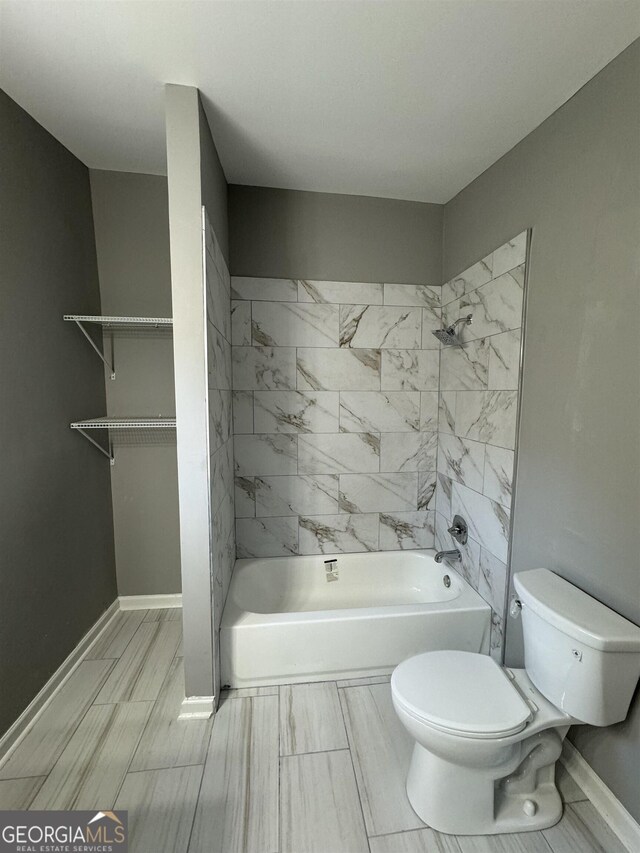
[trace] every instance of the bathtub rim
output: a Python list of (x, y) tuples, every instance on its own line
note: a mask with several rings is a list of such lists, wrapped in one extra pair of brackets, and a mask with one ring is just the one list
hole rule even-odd
[(327, 559), (346, 557), (356, 554), (366, 556), (374, 554), (407, 556), (413, 554), (428, 556), (434, 561), (435, 549), (417, 549), (402, 551), (353, 552), (348, 554), (304, 555), (294, 555), (286, 557), (249, 558), (236, 560), (228, 594), (223, 610), (220, 626), (220, 630), (245, 630), (253, 627), (285, 624), (292, 625), (313, 622), (319, 623), (346, 620), (372, 619), (386, 617), (400, 617), (412, 614), (446, 611), (452, 609), (464, 611), (491, 610), (490, 606), (462, 575), (454, 568), (448, 565), (443, 568), (443, 575), (451, 574), (459, 586), (459, 594), (448, 599), (436, 601), (388, 605), (380, 604), (372, 606), (302, 611), (273, 611), (264, 613), (242, 609), (233, 596), (234, 576), (239, 563), (246, 564), (257, 561), (264, 562), (320, 557)]

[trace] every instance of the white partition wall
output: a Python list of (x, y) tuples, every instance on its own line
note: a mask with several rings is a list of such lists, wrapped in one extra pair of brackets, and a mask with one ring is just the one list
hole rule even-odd
[(213, 526), (210, 462), (211, 447), (210, 431), (215, 432), (210, 404), (208, 359), (206, 257), (203, 211), (203, 175), (210, 172), (211, 163), (205, 162), (212, 138), (203, 141), (202, 113), (198, 91), (192, 87), (168, 85), (166, 89), (166, 122), (174, 344), (181, 563), (183, 602), (185, 691), (184, 716), (208, 716), (214, 711), (219, 690), (217, 667), (218, 656), (213, 616), (215, 575), (213, 558), (219, 548)]

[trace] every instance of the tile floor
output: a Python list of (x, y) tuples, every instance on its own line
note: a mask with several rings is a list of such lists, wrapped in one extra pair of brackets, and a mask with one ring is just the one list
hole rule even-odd
[(393, 712), (387, 679), (379, 678), (228, 691), (214, 721), (177, 721), (183, 690), (179, 610), (126, 612), (121, 612), (0, 769), (0, 809), (129, 809), (131, 853), (385, 853), (626, 853), (624, 848), (574, 782), (559, 768), (559, 785), (567, 805), (562, 822), (549, 830), (518, 835), (463, 837), (443, 836), (424, 826), (410, 808), (403, 788), (412, 745)]

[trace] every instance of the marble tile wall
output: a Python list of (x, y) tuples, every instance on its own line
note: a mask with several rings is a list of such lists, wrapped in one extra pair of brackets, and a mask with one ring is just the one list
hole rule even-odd
[(231, 282), (231, 338), (233, 346), (233, 415), (235, 466), (235, 501), (237, 556), (241, 557), (425, 548), (434, 546), (438, 402), (440, 360), (439, 343), (430, 332), (440, 326), (440, 286), (293, 280), (232, 277)]
[[(491, 654), (500, 660), (502, 653), (505, 597), (514, 461), (527, 233), (523, 232), (442, 286), (442, 321), (447, 325), (468, 314), (473, 314), (471, 325), (459, 325), (463, 348), (443, 347), (441, 351), (435, 532), (436, 548), (444, 550), (459, 547), (463, 556), (462, 564), (456, 564), (470, 583), (492, 607)], [(469, 540), (466, 546), (457, 545), (447, 530), (455, 513), (461, 515), (469, 525)]]
[(235, 514), (234, 499), (232, 389), (232, 359), (231, 348), (232, 326), (230, 287), (230, 275), (215, 234), (204, 211), (204, 260), (207, 308), (207, 356), (209, 415), (209, 471), (211, 518), (211, 571), (215, 636), (218, 631), (235, 559)]

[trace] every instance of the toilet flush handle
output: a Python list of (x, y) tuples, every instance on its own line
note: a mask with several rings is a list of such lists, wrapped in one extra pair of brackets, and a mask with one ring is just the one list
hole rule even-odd
[(517, 619), (521, 613), (522, 607), (521, 600), (514, 596), (511, 600), (510, 609), (510, 614), (512, 618)]

